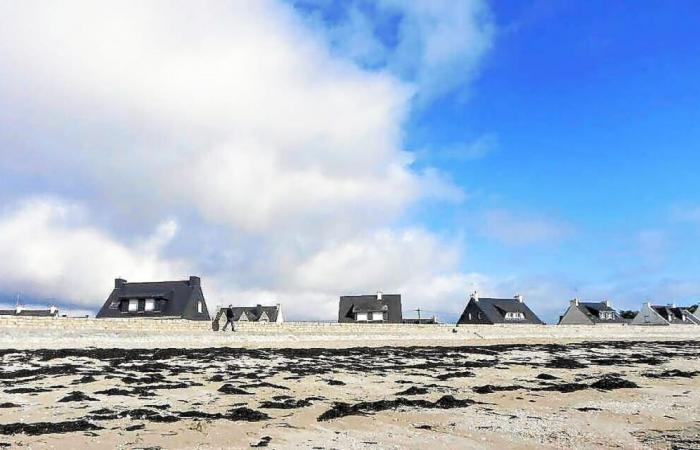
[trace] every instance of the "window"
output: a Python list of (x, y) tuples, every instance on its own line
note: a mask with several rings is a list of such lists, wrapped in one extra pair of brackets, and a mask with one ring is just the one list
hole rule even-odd
[(468, 313), (468, 320), (471, 321), (472, 319), (472, 314), (470, 313)]
[(137, 312), (138, 310), (138, 299), (130, 299), (128, 302), (128, 311), (131, 312)]
[(199, 314), (203, 313), (203, 305), (202, 301), (198, 301), (197, 308)]
[(524, 314), (521, 312), (507, 312), (505, 315), (505, 319), (508, 320), (520, 320), (524, 319)]
[(366, 313), (357, 313), (356, 316), (356, 321), (367, 321), (368, 319), (368, 314)]
[(382, 321), (384, 318), (384, 314), (381, 312), (372, 312), (368, 313), (368, 320), (373, 321)]
[(155, 309), (155, 300), (150, 298), (146, 299), (145, 300), (144, 311), (154, 311)]

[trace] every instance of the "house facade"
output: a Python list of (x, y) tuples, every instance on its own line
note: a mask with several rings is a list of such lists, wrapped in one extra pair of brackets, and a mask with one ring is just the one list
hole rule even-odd
[(469, 301), (457, 323), (460, 324), (544, 324), (525, 303), (522, 295), (517, 295), (510, 299), (488, 298), (480, 298), (477, 291), (470, 296)]
[(612, 306), (609, 301), (593, 302), (582, 302), (577, 299), (571, 300), (568, 308), (559, 321), (559, 325), (584, 325), (607, 324), (620, 324), (626, 322)]
[[(283, 323), (284, 321), (281, 304), (277, 304), (273, 306), (264, 306), (259, 304), (255, 306), (245, 307), (231, 307), (234, 322), (248, 322), (271, 323)], [(226, 311), (230, 308), (226, 307), (220, 307), (212, 324), (212, 330), (217, 331), (222, 330), (227, 321)]]
[(637, 316), (632, 320), (631, 325), (700, 325), (700, 319), (691, 313), (687, 307), (678, 307), (673, 304), (665, 305), (653, 305), (647, 302), (643, 304)]
[[(283, 323), (283, 315), (281, 305), (277, 304), (273, 306), (264, 306), (259, 304), (251, 307), (232, 307), (233, 319), (236, 322), (260, 322)], [(226, 308), (220, 309), (225, 312)]]
[(114, 289), (97, 315), (96, 318), (178, 318), (190, 320), (211, 320), (201, 286), (201, 279), (196, 276), (191, 276), (188, 280), (176, 281), (146, 282), (129, 282), (120, 278), (115, 279)]
[(339, 308), (338, 323), (402, 323), (402, 317), (401, 294), (384, 294), (379, 292), (375, 295), (341, 296), (339, 303)]

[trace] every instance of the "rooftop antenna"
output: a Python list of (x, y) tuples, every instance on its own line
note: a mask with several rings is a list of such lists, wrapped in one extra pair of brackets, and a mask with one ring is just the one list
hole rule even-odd
[(421, 310), (419, 306), (418, 308), (412, 311), (416, 311), (418, 316), (418, 324), (420, 324), (421, 316)]

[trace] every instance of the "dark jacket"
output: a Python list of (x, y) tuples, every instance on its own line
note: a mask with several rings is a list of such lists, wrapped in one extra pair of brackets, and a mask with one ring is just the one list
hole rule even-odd
[(232, 320), (234, 315), (233, 316), (233, 312), (232, 308), (227, 308), (226, 311), (226, 316), (227, 320)]

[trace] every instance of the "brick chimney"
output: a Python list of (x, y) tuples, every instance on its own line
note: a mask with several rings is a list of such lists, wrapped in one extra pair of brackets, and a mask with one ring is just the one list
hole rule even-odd
[(471, 294), (470, 299), (475, 301), (476, 302), (480, 301), (479, 300), (479, 295), (478, 291), (475, 291)]
[(116, 278), (114, 281), (114, 285), (115, 289), (118, 289), (128, 282), (127, 281), (127, 280), (120, 278)]
[(524, 300), (522, 295), (518, 294), (517, 293), (514, 297), (514, 299), (516, 299), (519, 303), (523, 303)]
[(189, 285), (192, 286), (200, 286), (201, 284), (201, 282), (200, 277), (196, 276), (190, 276), (189, 279)]

